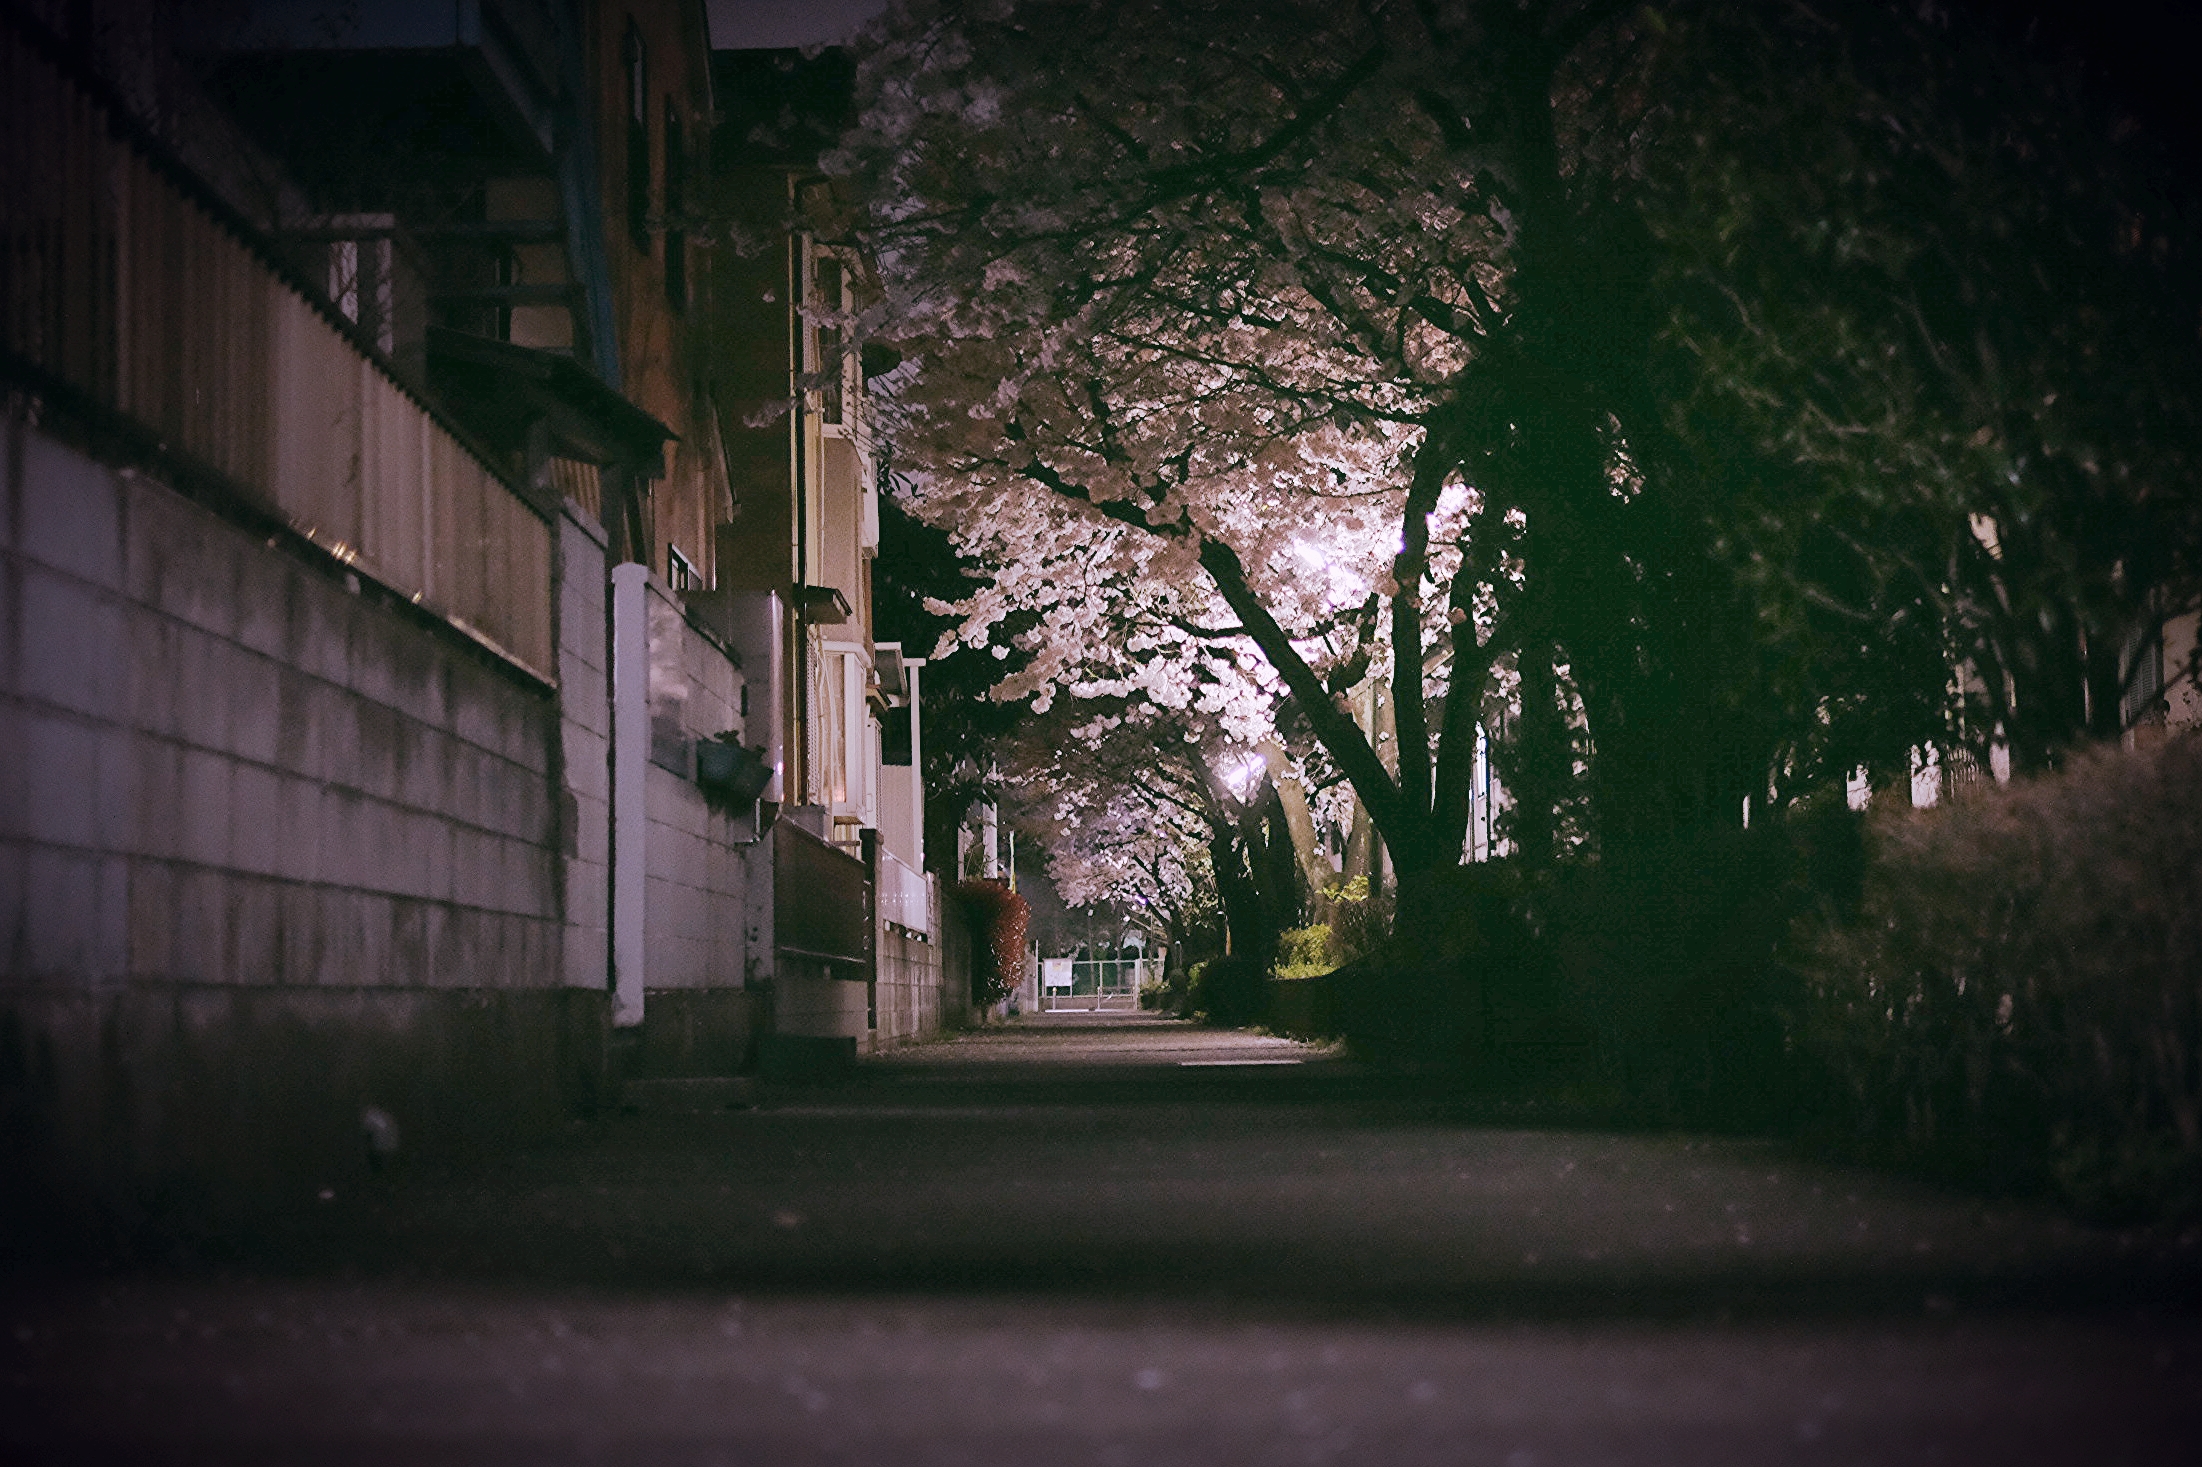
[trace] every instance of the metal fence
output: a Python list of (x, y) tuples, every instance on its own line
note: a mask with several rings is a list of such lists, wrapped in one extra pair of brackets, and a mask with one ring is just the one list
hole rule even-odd
[(870, 972), (875, 944), (873, 890), (864, 862), (784, 818), (772, 827), (774, 944), (779, 952)]
[(139, 428), (165, 451), (215, 472), (334, 556), (450, 621), (547, 680), (551, 669), (550, 526), (327, 314), (287, 281), (273, 254), (141, 138), (18, 18), (0, 18), (0, 361), (52, 381)]
[(1039, 997), (1041, 1012), (1137, 1010), (1139, 989), (1149, 984), (1159, 984), (1162, 979), (1161, 963), (1154, 959), (1096, 959), (1050, 958), (1041, 960)]
[(931, 916), (930, 883), (924, 873), (912, 869), (885, 849), (878, 851), (876, 879), (879, 914), (882, 920), (894, 923), (912, 932), (930, 935), (932, 925)]

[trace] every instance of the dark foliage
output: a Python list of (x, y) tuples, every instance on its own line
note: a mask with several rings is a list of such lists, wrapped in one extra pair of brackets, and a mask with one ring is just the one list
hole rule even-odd
[(1872, 821), (1864, 897), (1854, 919), (1821, 922), (1803, 969), (1797, 1034), (1827, 1078), (1828, 1126), (1838, 1139), (2006, 1186), (2054, 1185), (2084, 1211), (2108, 1218), (2191, 1216), (2202, 1210), (2202, 738), (2190, 735), (2153, 749), (2095, 752), (2058, 775), (1985, 790), (1931, 811), (1898, 810)]
[(1027, 964), (1027, 939), (1030, 917), (1030, 905), (1002, 880), (973, 879), (957, 883), (952, 892), (962, 904), (973, 934), (972, 957), (972, 1001), (982, 1009), (1004, 1000), (1021, 983)]
[(1269, 979), (1265, 965), (1260, 960), (1241, 955), (1230, 955), (1196, 965), (1191, 974), (1189, 1004), (1192, 1010), (1212, 1023), (1232, 1027), (1254, 1024), (1266, 1016)]

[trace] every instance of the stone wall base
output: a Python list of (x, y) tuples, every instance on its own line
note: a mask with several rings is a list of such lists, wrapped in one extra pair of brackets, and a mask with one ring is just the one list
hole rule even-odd
[(729, 1076), (753, 1071), (757, 1065), (758, 1013), (757, 995), (746, 989), (665, 989), (646, 992), (644, 1021), (631, 1065), (634, 1078)]
[(475, 1156), (541, 1136), (611, 1101), (606, 1071), (608, 996), (591, 990), (323, 990), (141, 983), (109, 990), (0, 989), (0, 1177), (0, 1248), (69, 1241), (69, 1231), (89, 1229), (120, 1239), (246, 1214), (272, 1201), (357, 1186), (377, 1172)]

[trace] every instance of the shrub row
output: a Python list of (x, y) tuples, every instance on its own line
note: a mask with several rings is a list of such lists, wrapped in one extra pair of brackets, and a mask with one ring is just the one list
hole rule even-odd
[(1369, 955), (1311, 983), (1318, 992), (1297, 995), (1283, 1026), (1294, 1032), (1335, 1034), (1370, 1058), (1453, 1069), (1473, 1085), (1628, 1120), (1759, 1126), (1785, 1121), (1797, 1111), (1799, 1091), (1785, 1020), (1795, 1005), (1788, 936), (1800, 916), (1855, 904), (1859, 861), (1857, 820), (1837, 803), (1755, 831), (1717, 831), (1615, 854), (1600, 863), (1538, 874), (1501, 860), (1429, 873), (1401, 890), (1392, 937)]
[[(2107, 1218), (2202, 1217), (2202, 735), (2077, 757), (2059, 774), (2002, 788), (1982, 784), (1931, 810), (1879, 807), (1863, 821), (1834, 800), (1792, 808), (1785, 820), (1616, 853), (1594, 865), (1533, 876), (1497, 862), (1438, 872), (1401, 892), (1391, 938), (1322, 976), (1266, 985), (1242, 964), (1210, 964), (1195, 981), (1194, 1002), (1224, 1023), (1263, 1018), (1290, 1033), (1345, 1039), (1370, 1058), (1451, 1067), (1472, 1083), (1577, 1110), (1639, 1121), (1805, 1131), (1850, 1150), (2015, 1189), (2055, 1187), (2084, 1213)], [(1285, 961), (1310, 966), (1338, 959), (1334, 933), (1320, 926), (1286, 935)]]
[(2012, 1184), (2053, 1183), (2087, 1213), (2118, 1217), (2191, 1215), (2202, 1209), (2202, 738), (2189, 736), (2136, 752), (2103, 751), (2078, 759), (2060, 775), (1984, 791), (1929, 811), (1893, 811), (1870, 822), (1866, 889), (1855, 921), (1820, 924), (1804, 960), (1796, 1036), (1827, 1078), (1836, 1118), (1847, 1137)]

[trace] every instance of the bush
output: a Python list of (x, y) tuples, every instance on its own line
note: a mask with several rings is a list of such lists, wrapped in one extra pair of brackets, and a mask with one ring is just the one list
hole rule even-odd
[(1367, 1057), (1454, 1068), (1477, 1086), (1632, 1120), (1764, 1129), (1786, 1124), (1800, 1101), (1784, 1018), (1794, 1007), (1787, 937), (1800, 914), (1854, 909), (1858, 867), (1857, 820), (1838, 799), (1793, 808), (1788, 818), (1750, 830), (1715, 829), (1612, 852), (1604, 861), (1537, 873), (1500, 860), (1427, 872), (1402, 885), (1390, 939), (1324, 980), (1336, 989), (1329, 1012), (1343, 1037)]
[(952, 892), (963, 905), (972, 930), (972, 1000), (982, 1011), (1007, 997), (1021, 982), (1027, 960), (1026, 944), (1030, 909), (1025, 899), (999, 880), (973, 879), (957, 883)]
[(1181, 1015), (1188, 1011), (1191, 974), (1173, 955), (1160, 982), (1142, 984), (1138, 994), (1138, 1002), (1141, 1009)]
[(1261, 964), (1242, 956), (1224, 956), (1194, 966), (1191, 973), (1190, 1006), (1197, 1013), (1218, 1025), (1234, 1027), (1256, 1023), (1265, 1017), (1268, 975)]
[(1279, 935), (1275, 972), (1279, 978), (1303, 978), (1316, 976), (1336, 968), (1340, 961), (1332, 929), (1327, 923), (1318, 923), (1304, 928), (1288, 929)]
[(1332, 887), (1316, 898), (1314, 916), (1330, 930), (1329, 961), (1335, 966), (1350, 963), (1377, 951), (1390, 934), (1392, 922), (1392, 898), (1371, 892), (1367, 877), (1357, 877)]
[(1800, 925), (1855, 910), (1862, 863), (1861, 822), (1837, 797), (1802, 802), (1750, 829), (1715, 827), (1620, 849), (1594, 865), (1563, 871), (1526, 891), (1522, 902), (1553, 972), (1554, 1000), (1575, 1010), (1589, 1035), (1598, 1086), (1633, 1119), (1763, 1130), (1791, 1125), (1807, 1099), (1797, 1071), (1789, 1021), (1796, 1008), (1796, 935)]
[(2054, 1185), (2087, 1213), (2123, 1217), (2194, 1215), (2202, 1205), (2202, 738), (2188, 736), (2145, 751), (2091, 753), (2057, 776), (1979, 792), (1936, 809), (1875, 814), (1863, 901), (1855, 921), (1822, 925), (1807, 960), (1798, 1035), (1823, 1067), (1852, 1136), (1989, 1178)]

